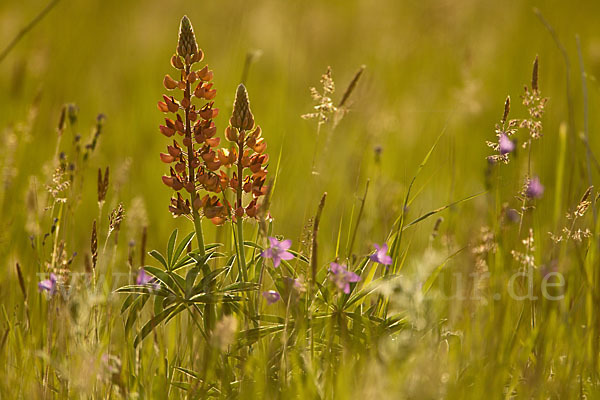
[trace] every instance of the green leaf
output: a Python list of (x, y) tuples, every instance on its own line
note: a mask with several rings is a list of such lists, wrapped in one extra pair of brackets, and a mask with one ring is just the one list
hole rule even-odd
[(248, 329), (240, 332), (237, 347), (239, 348), (250, 345), (254, 343), (260, 339), (268, 335), (276, 333), (283, 330), (286, 325), (284, 324), (280, 324), (276, 325), (268, 326), (263, 326), (255, 328)]
[(147, 322), (142, 328), (134, 340), (134, 348), (136, 348), (145, 337), (157, 326), (165, 319), (174, 313), (177, 313), (186, 308), (180, 304), (178, 304), (164, 310), (160, 313), (156, 315)]
[(147, 253), (158, 261), (164, 266), (165, 270), (168, 270), (168, 266), (167, 262), (162, 254), (156, 250), (153, 250)]
[(137, 299), (139, 295), (135, 293), (130, 293), (125, 300), (121, 308), (120, 313), (121, 314), (123, 314)]
[(170, 264), (171, 265), (177, 263), (180, 257), (183, 252), (191, 242), (195, 236), (195, 232), (191, 232), (180, 242), (175, 251), (173, 255), (173, 258)]
[(487, 191), (484, 191), (467, 197), (431, 211), (417, 218), (408, 224), (403, 227), (402, 230), (403, 231), (419, 222), (424, 220), (444, 210), (459, 204), (475, 198), (487, 193)]
[(126, 321), (125, 330), (128, 333), (132, 328), (139, 315), (139, 310), (141, 310), (146, 303), (150, 296), (142, 296), (137, 298), (133, 305), (131, 307)]
[(176, 241), (178, 233), (178, 229), (175, 229), (170, 236), (167, 247), (167, 254), (168, 264), (169, 268), (172, 264), (173, 260), (173, 254)]
[(244, 297), (238, 296), (222, 295), (201, 293), (193, 296), (188, 300), (194, 303), (211, 304), (234, 302), (240, 301)]
[(467, 247), (463, 247), (454, 253), (449, 256), (438, 266), (433, 270), (425, 282), (422, 287), (422, 293), (425, 294), (429, 291), (435, 281), (444, 267), (448, 262), (452, 258), (459, 253)]
[(172, 293), (179, 293), (183, 294), (179, 288), (175, 283), (169, 274), (155, 267), (149, 266), (145, 266), (144, 269), (149, 273), (155, 277), (162, 283), (161, 287), (167, 289)]
[(244, 241), (244, 245), (247, 247), (251, 247), (262, 251), (263, 250), (262, 246), (258, 245), (258, 244), (251, 241)]
[(191, 294), (195, 284), (195, 281), (200, 270), (200, 266), (193, 266), (188, 272), (186, 276), (185, 283), (185, 290), (186, 296), (187, 298)]

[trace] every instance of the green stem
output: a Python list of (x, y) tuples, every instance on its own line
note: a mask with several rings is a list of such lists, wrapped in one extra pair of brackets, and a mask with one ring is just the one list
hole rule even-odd
[(237, 228), (239, 255), (238, 254), (239, 260), (239, 265), (244, 282), (248, 282), (248, 278), (246, 268), (246, 264), (244, 247), (243, 228), (243, 223), (242, 218), (238, 218), (236, 222)]
[[(201, 222), (200, 216), (196, 210), (194, 210), (193, 213), (193, 219), (199, 250), (201, 256), (205, 256), (205, 250), (204, 239)], [(192, 194), (192, 201), (194, 196)]]

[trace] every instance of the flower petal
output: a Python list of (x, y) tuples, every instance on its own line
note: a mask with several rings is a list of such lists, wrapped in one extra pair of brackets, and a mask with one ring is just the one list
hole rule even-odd
[(278, 247), (279, 247), (280, 250), (287, 250), (291, 247), (292, 243), (291, 239), (287, 239), (280, 242)]
[(279, 257), (283, 260), (290, 260), (294, 258), (294, 255), (292, 253), (285, 251), (281, 253), (280, 252)]
[(275, 268), (279, 267), (281, 261), (281, 257), (280, 259), (279, 255), (276, 255), (272, 257), (274, 265)]

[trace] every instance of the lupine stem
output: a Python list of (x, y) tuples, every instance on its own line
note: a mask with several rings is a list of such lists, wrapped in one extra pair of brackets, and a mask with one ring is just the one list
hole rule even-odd
[[(242, 161), (244, 149), (244, 131), (241, 131), (238, 140), (238, 158), (237, 162), (238, 172), (237, 199), (237, 209), (242, 207), (243, 168)], [(246, 268), (243, 233), (243, 223), (242, 216), (236, 218), (239, 254), (239, 265), (244, 282), (248, 282), (248, 278)]]
[[(189, 104), (185, 109), (185, 130), (186, 128), (185, 136), (190, 140), (187, 147), (188, 153), (188, 157), (187, 161), (188, 165), (189, 175), (188, 180), (194, 185), (194, 189), (190, 195), (190, 200), (192, 208), (192, 214), (200, 256), (205, 256), (205, 249), (204, 240), (201, 222), (201, 218), (198, 212), (194, 207), (194, 202), (196, 198), (197, 194), (195, 187), (195, 171), (192, 162), (195, 156), (192, 142), (191, 125), (191, 121), (189, 116), (190, 108)], [(191, 100), (191, 84), (188, 77), (191, 69), (191, 65), (187, 65), (185, 70), (186, 76), (186, 87), (184, 97)]]

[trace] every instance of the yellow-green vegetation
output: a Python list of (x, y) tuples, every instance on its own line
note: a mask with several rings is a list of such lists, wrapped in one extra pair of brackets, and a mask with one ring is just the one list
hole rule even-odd
[(598, 2), (374, 1), (240, 1), (197, 2), (27, 1), (0, 3), (0, 144), (0, 366), (0, 398), (142, 398), (479, 399), (484, 398), (600, 398), (600, 222), (598, 217), (600, 172), (599, 105), (600, 38), (597, 31)]

